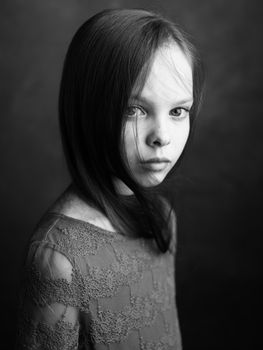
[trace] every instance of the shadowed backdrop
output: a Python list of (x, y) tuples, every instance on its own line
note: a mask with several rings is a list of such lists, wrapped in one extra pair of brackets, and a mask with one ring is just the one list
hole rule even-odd
[(0, 140), (1, 164), (0, 178), (1, 212), (1, 250), (3, 322), (1, 342), (7, 349), (12, 349), (17, 305), (17, 291), (23, 256), (27, 241), (41, 215), (70, 182), (60, 144), (57, 115), (57, 101), (59, 84), (64, 56), (73, 34), (83, 21), (100, 10), (111, 7), (142, 7), (158, 11), (176, 21), (192, 35), (204, 58), (207, 74), (205, 99), (196, 127), (194, 138), (182, 168), (180, 183), (175, 180), (169, 189), (176, 201), (178, 222), (177, 297), (184, 349), (257, 349), (263, 344), (258, 321), (261, 316), (261, 299), (259, 290), (262, 274), (262, 216), (261, 212), (263, 169), (263, 129), (261, 83), (263, 79), (263, 49), (259, 40), (263, 29), (261, 2), (256, 0), (162, 0), (121, 1), (69, 0), (3, 0), (0, 5), (0, 45), (1, 93)]

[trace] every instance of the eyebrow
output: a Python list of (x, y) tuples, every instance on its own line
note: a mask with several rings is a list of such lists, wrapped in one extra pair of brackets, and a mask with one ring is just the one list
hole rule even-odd
[[(131, 101), (135, 100), (140, 101), (146, 104), (150, 104), (151, 102), (146, 98), (142, 96), (138, 95), (132, 95), (130, 99)], [(174, 104), (177, 105), (184, 105), (189, 103), (193, 103), (193, 98), (186, 98), (181, 100), (175, 101), (174, 100)]]

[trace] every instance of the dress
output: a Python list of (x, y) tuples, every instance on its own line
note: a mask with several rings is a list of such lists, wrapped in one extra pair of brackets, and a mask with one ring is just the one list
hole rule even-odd
[(159, 252), (154, 240), (136, 237), (128, 237), (120, 233), (108, 231), (90, 223), (61, 214), (49, 212), (45, 214), (34, 231), (30, 241), (24, 276), (21, 286), (17, 345), (17, 349), (80, 350), (84, 349), (109, 350), (147, 350), (182, 349), (175, 298), (174, 259), (175, 247), (175, 229), (174, 229), (171, 249), (164, 254)]

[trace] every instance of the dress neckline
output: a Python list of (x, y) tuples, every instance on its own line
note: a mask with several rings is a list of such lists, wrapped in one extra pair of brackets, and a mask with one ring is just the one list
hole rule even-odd
[(90, 228), (92, 228), (103, 233), (111, 234), (112, 235), (121, 234), (121, 232), (117, 231), (111, 231), (96, 225), (88, 221), (87, 221), (69, 216), (62, 213), (52, 211), (48, 211), (47, 214), (49, 215), (53, 215), (57, 217), (59, 217), (65, 220), (69, 220), (70, 221), (79, 223)]

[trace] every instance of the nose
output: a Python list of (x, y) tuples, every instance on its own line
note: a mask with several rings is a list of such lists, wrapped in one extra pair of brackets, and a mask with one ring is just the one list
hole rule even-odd
[(170, 142), (170, 135), (168, 129), (168, 127), (165, 122), (160, 122), (162, 121), (157, 120), (149, 132), (146, 138), (146, 142), (148, 146), (156, 148), (157, 147), (162, 147), (168, 145)]

